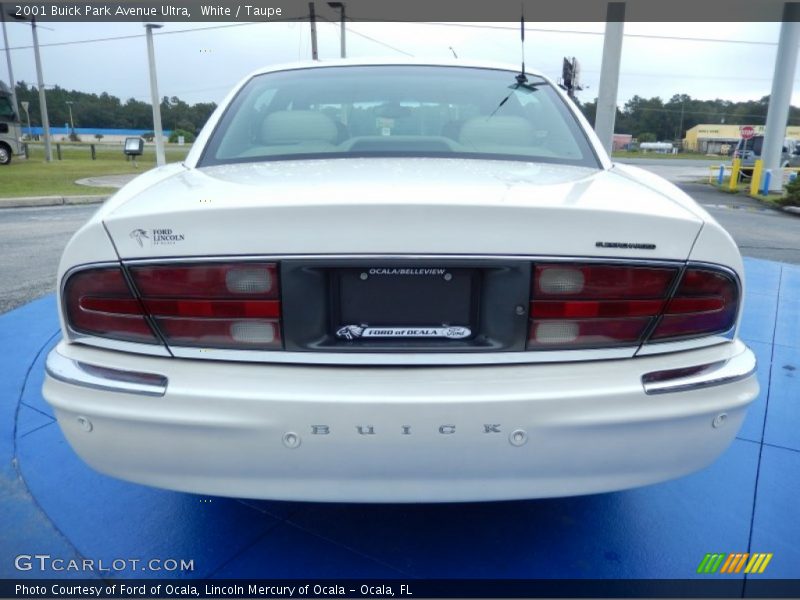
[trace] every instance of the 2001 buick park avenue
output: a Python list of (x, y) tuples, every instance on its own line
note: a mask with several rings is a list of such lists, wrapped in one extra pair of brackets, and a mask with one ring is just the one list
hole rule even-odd
[(697, 204), (666, 181), (637, 168), (613, 164), (572, 102), (542, 75), (489, 65), (455, 61), (447, 63), (316, 63), (270, 68), (246, 78), (213, 114), (185, 161), (147, 172), (118, 192), (74, 237), (65, 250), (58, 273), (63, 339), (48, 357), (44, 393), (73, 449), (92, 467), (116, 477), (170, 489), (229, 496), (334, 501), (460, 501), (561, 496), (623, 489), (677, 477), (707, 466), (729, 446), (758, 390), (753, 353), (735, 336), (744, 294), (741, 256), (729, 235)]

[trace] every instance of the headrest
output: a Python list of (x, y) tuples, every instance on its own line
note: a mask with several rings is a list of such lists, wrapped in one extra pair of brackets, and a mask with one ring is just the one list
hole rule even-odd
[(459, 141), (464, 145), (478, 147), (488, 145), (530, 146), (533, 142), (533, 126), (526, 118), (514, 116), (493, 116), (489, 117), (477, 117), (467, 120), (462, 127), (459, 136)]
[(293, 111), (278, 111), (268, 114), (261, 125), (261, 142), (267, 145), (293, 144), (312, 141), (318, 141), (334, 143), (338, 135), (338, 131), (335, 123), (331, 118), (320, 112), (304, 110), (297, 110)]

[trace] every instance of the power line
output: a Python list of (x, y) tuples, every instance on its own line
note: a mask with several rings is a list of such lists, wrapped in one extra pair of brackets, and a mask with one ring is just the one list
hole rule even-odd
[[(76, 45), (100, 42), (105, 42), (141, 38), (146, 37), (144, 33), (140, 34), (135, 34), (78, 40), (67, 41), (63, 42), (40, 43), (38, 47), (51, 47)], [(162, 36), (187, 33), (200, 32), (237, 27), (259, 25), (264, 24), (257, 22), (248, 22), (246, 23), (237, 23), (197, 28), (162, 31), (153, 34), (156, 36)], [(33, 49), (32, 45), (22, 46), (8, 47), (7, 50), (20, 50)]]
[[(777, 46), (777, 42), (769, 42), (749, 40), (714, 38), (704, 38), (684, 36), (674, 36), (647, 34), (642, 34), (624, 33), (624, 37), (636, 38), (679, 41), (699, 42), (722, 43), (752, 45)], [(457, 27), (484, 29), (519, 31), (519, 26), (483, 25), (468, 23), (424, 22), (415, 22), (414, 25)], [(603, 36), (605, 32), (599, 32), (576, 30), (560, 29), (533, 28), (525, 26), (526, 31), (531, 31), (547, 33), (561, 33), (598, 36)]]
[[(415, 55), (377, 39), (352, 29), (352, 28), (345, 26), (345, 30), (349, 33), (351, 33), (388, 48), (410, 57), (414, 57)], [(340, 27), (340, 23), (327, 18), (323, 16), (317, 15), (318, 20), (321, 20), (329, 24), (338, 28)]]

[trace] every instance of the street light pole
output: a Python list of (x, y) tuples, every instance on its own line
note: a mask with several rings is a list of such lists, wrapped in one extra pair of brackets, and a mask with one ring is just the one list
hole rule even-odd
[(318, 55), (316, 20), (315, 9), (314, 2), (309, 2), (309, 19), (311, 34), (312, 60), (319, 60)]
[(342, 2), (328, 2), (328, 5), (332, 8), (338, 8), (340, 11), (340, 54), (341, 58), (346, 58), (346, 29), (345, 25), (346, 21), (345, 10), (345, 4)]
[(45, 162), (52, 162), (52, 152), (50, 130), (46, 101), (44, 85), (38, 39), (37, 29), (35, 19), (31, 18), (31, 26), (33, 39), (35, 62), (37, 74), (37, 80), (44, 140), (45, 150)]
[(163, 27), (159, 24), (145, 23), (148, 54), (151, 95), (156, 153), (156, 162), (157, 166), (162, 166), (166, 164), (165, 158), (159, 94), (158, 92), (152, 30)]
[(67, 106), (68, 106), (70, 122), (70, 132), (74, 137), (75, 131), (72, 109), (73, 101), (66, 101)]
[(23, 109), (26, 113), (27, 120), (28, 138), (30, 141), (31, 137), (31, 127), (29, 109), (29, 102), (27, 101), (23, 101), (22, 100), (21, 105)]
[(5, 13), (0, 5), (0, 21), (2, 24), (3, 38), (6, 51), (6, 58), (9, 77), (9, 83), (11, 90), (12, 102), (15, 113), (19, 116), (19, 107), (18, 105), (11, 59), (6, 28)]

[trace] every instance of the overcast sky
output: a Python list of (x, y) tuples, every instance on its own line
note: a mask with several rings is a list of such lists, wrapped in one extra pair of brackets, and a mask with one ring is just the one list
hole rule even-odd
[[(780, 23), (627, 23), (625, 29), (619, 97), (620, 106), (633, 95), (668, 98), (677, 93), (687, 93), (696, 98), (740, 100), (757, 99), (770, 93)], [(155, 39), (160, 96), (177, 96), (188, 102), (219, 101), (238, 80), (252, 70), (265, 65), (310, 58), (310, 29), (308, 23), (272, 23), (253, 24), (165, 23)], [(94, 93), (106, 92), (124, 99), (132, 97), (149, 101), (146, 48), (142, 25), (134, 23), (44, 23), (39, 30), (45, 84)], [(520, 55), (518, 24), (487, 23), (483, 24), (349, 23), (347, 41), (349, 57), (452, 57), (451, 46), (460, 57), (519, 63)], [(584, 101), (597, 97), (603, 40), (604, 23), (539, 23), (527, 22), (526, 64), (556, 79), (560, 74), (562, 56), (576, 56), (582, 65), (582, 82), (587, 88), (577, 96)], [(15, 79), (32, 83), (36, 81), (30, 26), (16, 22), (6, 23)], [(320, 22), (318, 28), (320, 59), (339, 56), (339, 24)], [(133, 38), (65, 45), (47, 45), (121, 36)], [(0, 79), (8, 80), (5, 57), (0, 62)], [(793, 93), (793, 104), (800, 105), (800, 92)]]

